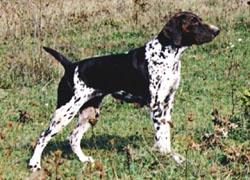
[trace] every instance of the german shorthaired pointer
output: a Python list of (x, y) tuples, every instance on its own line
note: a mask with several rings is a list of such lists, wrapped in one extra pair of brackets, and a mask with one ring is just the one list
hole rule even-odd
[(33, 171), (41, 168), (40, 163), (42, 153), (49, 140), (59, 132), (64, 127), (68, 125), (75, 115), (79, 112), (79, 116), (78, 123), (68, 137), (69, 142), (73, 151), (78, 157), (81, 162), (89, 161), (93, 162), (92, 157), (85, 156), (82, 151), (80, 146), (81, 138), (91, 125), (90, 119), (98, 117), (99, 111), (99, 107), (104, 96), (110, 94), (114, 97), (129, 102), (136, 102), (142, 105), (148, 106), (153, 123), (155, 134), (155, 146), (164, 154), (171, 154), (176, 161), (181, 161), (182, 157), (177, 154), (171, 152), (170, 145), (170, 127), (172, 127), (171, 113), (174, 96), (180, 81), (180, 69), (181, 65), (180, 56), (185, 49), (194, 44), (198, 45), (212, 41), (220, 32), (219, 28), (213, 25), (203, 23), (201, 18), (194, 14), (189, 12), (181, 12), (174, 15), (164, 27), (157, 37), (150, 41), (144, 46), (122, 54), (104, 56), (92, 58), (73, 63), (63, 56), (54, 50), (44, 46), (44, 49), (58, 60), (62, 64), (65, 69), (65, 73), (59, 84), (58, 91), (58, 98), (57, 107), (50, 125), (47, 130), (42, 133), (38, 139), (33, 155), (29, 162), (29, 168)]

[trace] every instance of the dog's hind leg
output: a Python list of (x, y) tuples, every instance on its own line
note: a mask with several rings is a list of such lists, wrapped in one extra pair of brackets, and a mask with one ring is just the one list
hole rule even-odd
[(93, 158), (84, 155), (81, 149), (80, 142), (81, 144), (81, 139), (84, 133), (91, 127), (91, 123), (89, 121), (90, 118), (95, 118), (95, 108), (91, 107), (89, 107), (87, 108), (82, 110), (79, 114), (78, 123), (71, 133), (69, 135), (67, 138), (71, 146), (72, 150), (78, 157), (81, 162), (89, 161), (90, 162), (94, 162)]
[[(91, 98), (94, 96), (94, 89), (90, 88), (87, 87), (78, 77), (77, 69), (76, 69), (74, 77), (74, 94), (71, 98), (66, 104), (59, 107), (57, 109), (54, 114), (53, 118), (50, 125), (47, 130), (42, 133), (38, 139), (37, 142), (33, 155), (30, 160), (29, 163), (29, 168), (33, 171), (34, 171), (41, 168), (40, 163), (41, 159), (41, 155), (45, 147), (51, 138), (56, 135), (59, 131), (63, 129), (63, 127), (67, 126), (83, 105), (85, 103)], [(63, 91), (63, 89), (60, 89), (60, 85), (59, 87), (59, 91)]]
[(81, 144), (81, 139), (84, 133), (93, 125), (97, 122), (97, 118), (99, 114), (99, 106), (101, 102), (102, 98), (103, 97), (98, 97), (96, 98), (95, 98), (86, 103), (81, 109), (79, 113), (78, 123), (71, 133), (69, 135), (67, 138), (71, 146), (72, 150), (78, 157), (81, 162), (89, 161), (90, 162), (94, 162), (93, 158), (84, 155), (81, 149), (80, 142)]
[(36, 145), (33, 155), (29, 162), (29, 168), (33, 171), (34, 171), (41, 168), (40, 163), (41, 155), (45, 147), (51, 138), (56, 135), (59, 131), (63, 129), (63, 127), (67, 126), (69, 123), (73, 118), (80, 108), (82, 104), (79, 103), (75, 104), (71, 101), (75, 101), (75, 98), (73, 97), (70, 102), (60, 108), (55, 111), (54, 116), (52, 120), (50, 125), (47, 130), (42, 133), (38, 139)]

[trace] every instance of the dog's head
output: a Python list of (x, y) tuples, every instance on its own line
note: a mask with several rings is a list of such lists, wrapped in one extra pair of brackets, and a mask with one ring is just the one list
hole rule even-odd
[(211, 41), (219, 34), (220, 30), (219, 28), (213, 25), (209, 24), (205, 24), (203, 23), (201, 18), (194, 14), (189, 12), (181, 12), (176, 14), (175, 14), (164, 27), (160, 34), (159, 35), (159, 40), (164, 43), (172, 45), (176, 47), (190, 46), (194, 44), (198, 45), (201, 44), (206, 43)]

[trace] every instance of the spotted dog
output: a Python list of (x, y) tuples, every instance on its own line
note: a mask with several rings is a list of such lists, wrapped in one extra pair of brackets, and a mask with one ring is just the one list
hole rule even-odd
[(155, 133), (155, 146), (164, 154), (172, 154), (176, 161), (180, 161), (182, 157), (171, 152), (170, 141), (170, 129), (172, 126), (171, 113), (173, 104), (174, 96), (180, 81), (180, 71), (181, 65), (180, 56), (185, 49), (194, 44), (198, 45), (212, 41), (219, 33), (219, 28), (213, 25), (203, 23), (201, 18), (194, 14), (189, 12), (181, 12), (174, 15), (167, 23), (159, 34), (152, 40), (142, 47), (132, 50), (127, 53), (96, 57), (73, 63), (56, 51), (45, 46), (44, 49), (58, 60), (64, 67), (65, 73), (59, 84), (58, 91), (58, 98), (57, 107), (50, 125), (47, 130), (42, 133), (37, 141), (34, 153), (29, 162), (29, 168), (33, 171), (41, 168), (40, 163), (42, 153), (49, 140), (59, 132), (64, 127), (69, 124), (75, 115), (79, 112), (78, 123), (68, 137), (69, 142), (73, 151), (78, 157), (81, 162), (89, 161), (93, 163), (92, 157), (85, 156), (82, 151), (80, 146), (81, 138), (91, 125), (90, 119), (98, 116), (101, 102), (104, 96), (111, 94), (114, 97), (129, 102), (136, 102), (142, 105), (148, 106), (152, 120)]

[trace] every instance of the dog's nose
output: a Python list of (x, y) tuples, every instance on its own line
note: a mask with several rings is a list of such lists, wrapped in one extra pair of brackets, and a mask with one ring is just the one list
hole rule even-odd
[(220, 30), (219, 28), (211, 24), (209, 24), (210, 29), (212, 30), (215, 36), (217, 36), (219, 34)]
[(220, 29), (218, 28), (215, 30), (214, 31), (215, 36), (216, 36), (220, 33)]

